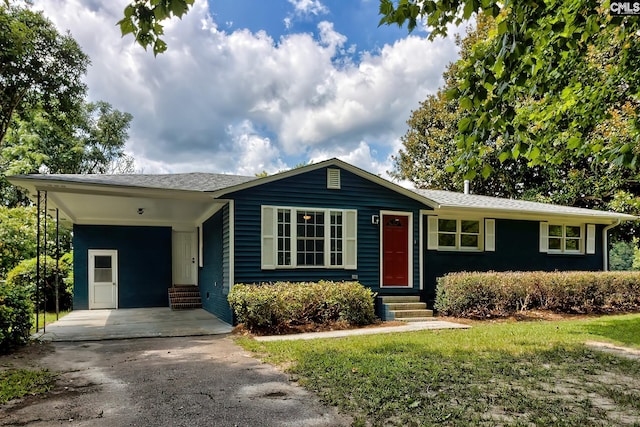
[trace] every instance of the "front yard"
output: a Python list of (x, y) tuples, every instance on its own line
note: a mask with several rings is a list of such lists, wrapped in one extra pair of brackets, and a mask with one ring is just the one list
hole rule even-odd
[[(427, 426), (432, 425), (463, 426), (471, 425), (602, 426), (619, 425), (640, 426), (640, 314), (588, 318), (576, 320), (514, 322), (474, 322), (472, 329), (432, 331), (366, 336), (337, 339), (301, 341), (259, 342), (246, 338), (238, 339), (239, 343), (266, 361), (280, 365), (308, 389), (318, 392), (324, 401), (356, 417), (355, 425), (375, 425)], [(603, 343), (631, 349), (626, 351)]]

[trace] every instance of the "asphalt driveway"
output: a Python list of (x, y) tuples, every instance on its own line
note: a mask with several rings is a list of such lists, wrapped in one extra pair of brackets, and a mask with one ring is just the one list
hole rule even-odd
[(42, 344), (42, 357), (29, 361), (59, 372), (56, 388), (44, 397), (31, 397), (0, 406), (0, 425), (55, 426), (340, 426), (350, 425), (351, 419), (338, 413), (335, 408), (322, 405), (316, 396), (306, 391), (290, 380), (288, 376), (269, 365), (260, 362), (234, 343), (229, 335), (211, 335), (211, 336), (113, 340), (82, 342), (56, 342)]

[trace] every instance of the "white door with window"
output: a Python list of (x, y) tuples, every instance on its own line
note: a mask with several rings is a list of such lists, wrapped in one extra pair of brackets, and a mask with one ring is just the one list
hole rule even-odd
[(172, 260), (173, 284), (178, 285), (197, 285), (197, 259), (198, 255), (197, 250), (197, 235), (196, 231), (190, 232), (184, 232), (174, 231), (172, 239)]
[(117, 308), (118, 292), (118, 265), (117, 250), (88, 250), (89, 266), (89, 309), (113, 309)]

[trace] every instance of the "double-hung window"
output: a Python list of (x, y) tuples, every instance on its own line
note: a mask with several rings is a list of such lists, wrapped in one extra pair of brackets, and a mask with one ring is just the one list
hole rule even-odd
[(544, 222), (540, 222), (540, 252), (570, 254), (591, 254), (595, 253), (595, 225), (591, 224), (586, 224), (586, 233), (584, 224), (567, 224)]
[(449, 217), (428, 216), (428, 249), (432, 250), (451, 251), (493, 251), (495, 247), (495, 220), (491, 219), (461, 218)]
[(353, 210), (262, 206), (262, 269), (305, 267), (356, 269), (356, 228), (357, 212)]

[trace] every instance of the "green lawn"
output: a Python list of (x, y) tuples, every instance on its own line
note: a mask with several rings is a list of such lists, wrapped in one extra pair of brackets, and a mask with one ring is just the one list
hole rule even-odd
[[(49, 312), (44, 313), (40, 312), (38, 316), (38, 325), (39, 329), (42, 329), (44, 324), (48, 325), (56, 321), (56, 314), (54, 311), (53, 313)], [(32, 325), (31, 332), (34, 333), (36, 332), (36, 314), (34, 313), (32, 320)], [(69, 313), (69, 311), (60, 311), (58, 318), (59, 319), (63, 317)]]
[(41, 394), (50, 390), (54, 386), (56, 375), (45, 369), (34, 370), (22, 369), (9, 369), (5, 371), (0, 371), (0, 404), (6, 403), (7, 401), (29, 395)]
[(594, 318), (585, 320), (488, 323), (475, 323), (469, 330), (442, 330), (305, 341), (259, 342), (243, 337), (238, 342), (267, 361), (284, 366), (291, 375), (307, 388), (318, 393), (324, 401), (354, 416), (355, 424), (414, 426), (444, 425), (449, 426), (483, 425), (546, 426), (599, 426), (622, 425), (640, 426), (640, 360), (622, 357), (589, 348), (584, 343), (590, 341), (607, 342), (640, 349), (640, 314)]

